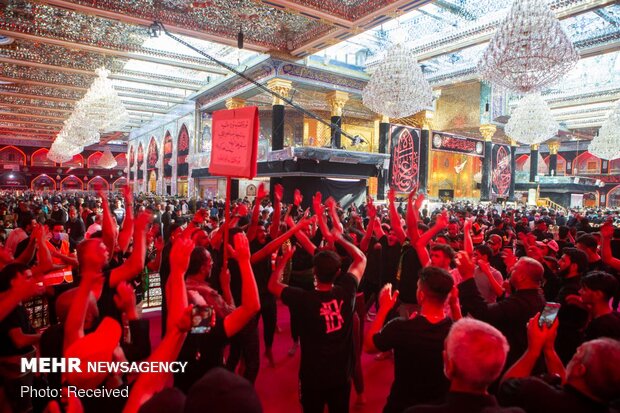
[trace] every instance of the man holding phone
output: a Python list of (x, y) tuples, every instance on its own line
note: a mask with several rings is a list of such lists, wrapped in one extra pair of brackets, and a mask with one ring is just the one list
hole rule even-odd
[(458, 287), (460, 300), (464, 315), (469, 314), (475, 318), (488, 323), (492, 325), (502, 332), (508, 341), (510, 348), (507, 360), (508, 365), (514, 362), (527, 349), (527, 333), (525, 327), (529, 319), (542, 310), (545, 304), (545, 300), (540, 290), (541, 283), (544, 271), (543, 265), (530, 257), (523, 257), (511, 268), (509, 281), (511, 285), (512, 293), (508, 298), (496, 303), (487, 303), (481, 295), (475, 283), (474, 276), (475, 265), (467, 253), (460, 251), (457, 255), (457, 264), (462, 280)]

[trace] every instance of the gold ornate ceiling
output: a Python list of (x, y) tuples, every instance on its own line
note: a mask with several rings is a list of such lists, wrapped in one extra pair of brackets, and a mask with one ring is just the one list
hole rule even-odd
[[(37, 140), (51, 140), (59, 130), (75, 104), (84, 94), (95, 77), (94, 69), (104, 66), (113, 73), (109, 76), (130, 114), (129, 130), (167, 112), (176, 105), (187, 101), (187, 97), (225, 75), (227, 71), (194, 52), (165, 38), (150, 39), (147, 28), (154, 21), (160, 21), (170, 31), (229, 64), (236, 65), (259, 52), (269, 52), (298, 57), (306, 56), (426, 3), (430, 0), (119, 0), (0, 0), (0, 135)], [(237, 51), (237, 35), (242, 30), (244, 34), (244, 51)]]

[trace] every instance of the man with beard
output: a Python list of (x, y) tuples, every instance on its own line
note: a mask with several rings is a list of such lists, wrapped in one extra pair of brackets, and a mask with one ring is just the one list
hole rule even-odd
[(588, 320), (588, 315), (587, 311), (576, 305), (567, 302), (567, 296), (572, 295), (578, 295), (581, 286), (580, 281), (588, 266), (588, 257), (584, 252), (575, 248), (564, 248), (562, 256), (559, 261), (559, 272), (561, 287), (555, 300), (562, 305), (558, 314), (559, 325), (556, 346), (556, 350), (561, 360), (565, 364), (569, 361), (575, 353), (577, 348), (583, 341), (583, 336), (582, 332)]
[(86, 232), (84, 223), (79, 216), (75, 207), (71, 206), (69, 209), (69, 220), (65, 224), (65, 230), (69, 236), (70, 250), (74, 251), (76, 247), (84, 238)]

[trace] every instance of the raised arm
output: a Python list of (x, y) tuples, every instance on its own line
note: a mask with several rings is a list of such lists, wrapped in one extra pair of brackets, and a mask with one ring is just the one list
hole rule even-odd
[(367, 227), (363, 237), (360, 243), (360, 248), (363, 252), (367, 252), (373, 233), (375, 224), (376, 210), (375, 206), (372, 202), (372, 198), (369, 197), (367, 203), (367, 214), (369, 219)]
[(275, 270), (271, 274), (268, 284), (268, 289), (276, 298), (280, 298), (282, 291), (286, 288), (286, 284), (281, 281), (286, 267), (288, 262), (289, 262), (295, 251), (295, 247), (291, 247), (289, 244), (288, 248), (283, 247), (283, 255), (277, 262)]
[(70, 307), (64, 327), (64, 331), (63, 352), (71, 346), (70, 345), (84, 336), (84, 322), (87, 310), (89, 296), (93, 287), (97, 284), (105, 281), (101, 272), (82, 272), (82, 278)]
[(106, 246), (109, 252), (110, 258), (114, 254), (117, 242), (118, 233), (118, 229), (115, 218), (113, 218), (110, 208), (107, 196), (103, 190), (99, 190), (98, 195), (101, 199), (103, 212), (102, 215), (102, 240)]
[(236, 308), (232, 313), (225, 317), (224, 322), (224, 328), (227, 336), (232, 337), (244, 327), (260, 310), (260, 302), (256, 283), (250, 261), (250, 249), (247, 237), (242, 233), (237, 233), (234, 237), (234, 250), (231, 251), (231, 258), (237, 260), (241, 275), (241, 305)]
[[(406, 216), (407, 234), (410, 240), (413, 245), (417, 242), (420, 236), (418, 228), (419, 216), (419, 208), (421, 204), (424, 199), (424, 195), (420, 194), (416, 197), (416, 193), (417, 187), (409, 195), (408, 200)], [(415, 203), (413, 201), (415, 197)]]
[[(165, 287), (168, 298), (168, 317), (166, 334), (157, 348), (148, 359), (149, 362), (171, 362), (177, 359), (182, 346), (191, 325), (191, 311), (192, 307), (187, 305), (187, 296), (184, 277), (194, 245), (190, 238), (185, 237), (176, 240), (171, 252), (171, 272), (170, 277)], [(156, 393), (163, 389), (170, 378), (170, 373), (141, 373), (133, 386), (123, 413), (135, 413), (139, 411), (140, 407)]]
[(443, 230), (448, 226), (448, 217), (445, 211), (437, 216), (435, 224), (429, 230), (422, 234), (418, 240), (415, 244), (415, 248), (422, 266), (426, 266), (430, 264), (430, 258), (429, 253), (426, 247), (430, 242), (434, 236)]
[(530, 376), (535, 365), (542, 352), (545, 356), (546, 363), (549, 373), (559, 375), (564, 382), (565, 376), (565, 370), (554, 349), (554, 344), (558, 326), (557, 318), (551, 328), (544, 325), (540, 328), (539, 323), (540, 312), (528, 322), (527, 330), (528, 334), (528, 348), (521, 358), (507, 370), (501, 380), (502, 382), (510, 378), (521, 378)]
[(322, 235), (325, 240), (330, 244), (334, 242), (334, 240), (328, 227), (325, 218), (323, 205), (321, 203), (322, 199), (322, 195), (320, 192), (316, 192), (312, 199), (314, 212), (317, 217), (317, 222)]
[(273, 195), (274, 202), (272, 219), (269, 231), (269, 233), (272, 239), (277, 238), (280, 232), (280, 225), (282, 204), (283, 188), (281, 184), (276, 184), (273, 191), (274, 197)]
[(390, 223), (391, 227), (400, 243), (402, 244), (406, 241), (407, 237), (406, 233), (403, 229), (401, 222), (401, 216), (397, 211), (395, 199), (395, 191), (391, 188), (388, 193)]
[(119, 233), (118, 239), (119, 249), (124, 253), (127, 251), (133, 234), (134, 228), (133, 201), (133, 197), (131, 189), (128, 184), (122, 187), (122, 191), (125, 205), (125, 215), (124, 220), (122, 224), (122, 228)]
[[(311, 255), (315, 255), (314, 254), (317, 248), (304, 231), (298, 231), (294, 233), (294, 236), (299, 243), (303, 248), (306, 251)], [(289, 228), (294, 228), (295, 224), (291, 216), (287, 215), (285, 222)]]
[(357, 280), (359, 285), (365, 270), (367, 260), (365, 254), (353, 244), (344, 239), (342, 233), (336, 231), (335, 237), (337, 243), (341, 245), (352, 259), (353, 261), (349, 267), (348, 272), (352, 274)]
[(464, 231), (464, 250), (469, 254), (473, 254), (474, 247), (473, 246), (473, 242), (471, 234), (471, 230), (473, 223), (474, 218), (467, 218), (464, 222), (463, 233)]
[(389, 313), (396, 303), (399, 293), (397, 290), (392, 293), (392, 287), (391, 283), (387, 283), (380, 292), (379, 303), (379, 309), (374, 320), (373, 321), (364, 338), (364, 351), (372, 354), (377, 353), (380, 351), (376, 346), (374, 342), (374, 336), (381, 331), (385, 323), (385, 321)]
[(120, 282), (129, 280), (141, 273), (144, 268), (146, 252), (146, 233), (148, 230), (152, 216), (149, 212), (141, 212), (135, 221), (134, 238), (134, 244), (132, 253), (128, 259), (120, 266), (112, 270), (110, 276), (110, 286), (114, 287)]
[(620, 271), (620, 260), (614, 257), (613, 256), (611, 246), (611, 240), (613, 236), (614, 228), (611, 223), (607, 223), (600, 227), (601, 241), (601, 257), (604, 263), (608, 265), (613, 268), (617, 271)]
[(251, 263), (254, 264), (259, 262), (269, 257), (280, 248), (280, 247), (285, 241), (289, 239), (295, 234), (299, 233), (303, 229), (307, 227), (311, 223), (314, 218), (304, 218), (286, 232), (270, 242), (266, 245), (260, 250), (252, 255), (251, 259)]
[(250, 224), (247, 233), (247, 237), (249, 241), (255, 240), (258, 225), (258, 221), (260, 213), (260, 206), (263, 199), (268, 196), (268, 192), (265, 189), (264, 183), (260, 182), (255, 199), (255, 203), (253, 208), (252, 213)]

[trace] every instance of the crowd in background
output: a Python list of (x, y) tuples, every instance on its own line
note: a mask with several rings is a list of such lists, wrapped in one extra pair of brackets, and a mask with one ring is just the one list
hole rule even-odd
[[(119, 193), (42, 193), (3, 191), (0, 195), (0, 381), (0, 403), (7, 412), (66, 408), (73, 411), (202, 411), (207, 404), (213, 411), (263, 411), (253, 387), (263, 364), (274, 365), (272, 347), (277, 326), (277, 301), (290, 308), (291, 320), (291, 356), (301, 352), (299, 399), (304, 412), (348, 412), (352, 386), (359, 406), (365, 403), (364, 373), (360, 362), (361, 352), (376, 353), (379, 359), (394, 358), (394, 380), (383, 412), (551, 412), (605, 412), (616, 407), (620, 394), (620, 319), (618, 312), (620, 256), (620, 230), (613, 225), (620, 219), (616, 210), (553, 210), (523, 206), (428, 203), (415, 191), (401, 201), (390, 191), (386, 205), (371, 201), (344, 207), (318, 193), (305, 205), (298, 190), (291, 196), (293, 203), (283, 204), (283, 189), (277, 185), (270, 196), (261, 184), (255, 199), (238, 199), (230, 205), (232, 219), (224, 221), (224, 201), (133, 195), (128, 187)], [(19, 372), (19, 358), (36, 355), (47, 357), (78, 357), (84, 360), (187, 361), (189, 369), (170, 378), (167, 374), (53, 374), (36, 376)], [(129, 388), (129, 398), (45, 400), (20, 396), (21, 385), (62, 387), (68, 384), (88, 388)], [(159, 272), (162, 283), (162, 338), (156, 347), (149, 339), (149, 323), (140, 312), (145, 268)], [(45, 296), (51, 323), (41, 334), (30, 326), (23, 303), (33, 296)], [(546, 325), (541, 315), (549, 302), (561, 304), (556, 318)]]

